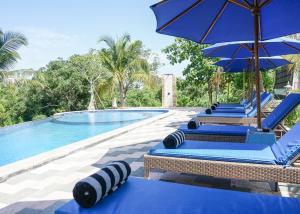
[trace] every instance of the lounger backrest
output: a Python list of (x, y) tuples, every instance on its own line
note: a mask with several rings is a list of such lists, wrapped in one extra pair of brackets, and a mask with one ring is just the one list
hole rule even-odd
[(300, 121), (291, 129), (276, 143), (271, 146), (272, 152), (273, 152), (275, 157), (276, 157), (276, 163), (282, 165), (290, 165), (293, 160), (300, 154)]
[[(257, 107), (257, 100), (256, 96), (253, 96), (252, 105), (253, 108)], [(265, 92), (261, 93), (261, 100), (265, 99), (269, 93)], [(244, 106), (246, 107), (244, 108), (249, 108), (251, 105), (251, 100), (249, 100), (249, 102), (247, 106), (248, 107)]]
[[(263, 108), (271, 101), (272, 97), (272, 95), (268, 93), (267, 94), (266, 92), (262, 94), (261, 97), (261, 108)], [(254, 103), (252, 110), (247, 113), (248, 117), (252, 117), (256, 116), (257, 112), (257, 104), (255, 101), (255, 105)]]
[(298, 93), (292, 93), (287, 96), (272, 112), (263, 120), (262, 125), (263, 128), (273, 129), (292, 111), (300, 104), (300, 94)]
[(242, 105), (246, 108), (249, 108), (251, 104), (251, 100), (253, 100), (253, 103), (256, 99), (256, 91), (253, 91), (250, 96), (247, 100), (243, 100), (239, 103)]

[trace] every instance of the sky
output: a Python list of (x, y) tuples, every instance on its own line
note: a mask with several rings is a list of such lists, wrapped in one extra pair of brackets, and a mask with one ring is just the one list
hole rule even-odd
[(73, 54), (82, 54), (87, 52), (92, 48), (98, 49), (102, 46), (97, 43), (98, 38), (102, 35), (107, 35), (115, 37), (128, 33), (135, 39), (142, 40), (146, 48), (150, 49), (160, 57), (160, 61), (164, 64), (159, 70), (159, 74), (169, 73), (173, 73), (178, 76), (182, 76), (182, 71), (186, 65), (182, 64), (173, 66), (169, 64), (165, 55), (160, 51), (165, 47), (174, 41), (174, 37), (159, 34), (155, 32), (156, 24), (155, 17), (149, 7), (159, 0), (25, 0), (9, 0), (1, 3), (1, 8), (0, 18), (1, 22), (0, 27), (3, 31), (17, 31), (23, 33), (27, 38), (29, 42), (28, 46), (20, 49), (21, 60), (15, 65), (14, 69), (32, 68), (37, 69), (46, 65), (49, 61), (54, 60), (59, 57), (66, 59)]

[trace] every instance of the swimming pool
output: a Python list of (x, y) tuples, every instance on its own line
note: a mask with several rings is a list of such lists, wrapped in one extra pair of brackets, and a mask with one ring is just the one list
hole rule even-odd
[(1, 166), (39, 154), (95, 136), (107, 132), (120, 128), (139, 121), (159, 115), (166, 112), (165, 110), (105, 110), (103, 111), (62, 113), (42, 121), (27, 123), (11, 127), (0, 128), (0, 166)]

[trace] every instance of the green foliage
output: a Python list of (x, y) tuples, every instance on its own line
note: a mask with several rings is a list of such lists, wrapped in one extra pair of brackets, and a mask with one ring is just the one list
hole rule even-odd
[[(285, 120), (285, 125), (289, 126), (287, 127), (292, 127), (294, 125), (298, 122), (300, 121), (300, 106), (299, 106), (292, 112), (291, 112)], [(300, 90), (296, 91), (294, 91), (300, 93)]]
[(49, 116), (53, 114), (58, 112), (80, 110), (86, 109), (88, 104), (89, 98), (89, 84), (82, 73), (78, 70), (76, 66), (73, 66), (73, 61), (72, 57), (69, 61), (65, 61), (61, 59), (56, 60), (49, 63), (44, 70), (42, 70), (36, 74), (33, 80), (28, 83), (27, 93), (29, 94), (26, 104), (27, 107), (25, 120), (30, 120), (34, 117), (32, 116), (41, 114)]
[(0, 126), (11, 125), (15, 123), (18, 123), (23, 121), (23, 115), (26, 109), (24, 101), (25, 99), (25, 95), (22, 87), (17, 87), (14, 85), (8, 85), (6, 86), (0, 86)]
[(292, 111), (286, 119), (285, 121), (285, 125), (289, 126), (287, 127), (292, 127), (294, 125), (298, 122), (300, 121), (300, 107), (296, 108), (293, 112)]
[(191, 41), (183, 39), (175, 39), (175, 42), (163, 50), (166, 54), (171, 64), (175, 64), (185, 62), (183, 61), (188, 61), (189, 63), (183, 71), (183, 75), (187, 78), (185, 79), (192, 84), (198, 85), (202, 85), (204, 82), (208, 83), (216, 70), (216, 66), (212, 66), (215, 60), (204, 57), (202, 50), (206, 46), (200, 45)]
[(45, 115), (36, 115), (32, 118), (33, 122), (35, 120), (42, 120), (47, 118), (47, 116)]
[(156, 107), (161, 106), (161, 101), (160, 96), (161, 92), (160, 90), (158, 91), (151, 90), (150, 88), (144, 88), (140, 89), (133, 89), (128, 92), (127, 99), (127, 103), (129, 106), (136, 107)]
[[(194, 99), (193, 95), (197, 92), (197, 97), (201, 97), (206, 96), (210, 99), (204, 103), (212, 103), (212, 98), (213, 86), (212, 84), (213, 78), (217, 69), (213, 64), (215, 60), (204, 57), (202, 50), (205, 46), (204, 45), (200, 45), (191, 41), (183, 39), (175, 39), (174, 43), (165, 48), (163, 52), (167, 54), (167, 58), (168, 58), (171, 64), (181, 63), (185, 61), (189, 62), (187, 66), (183, 71), (183, 74), (185, 78), (185, 82), (181, 83), (180, 86), (189, 87), (185, 90), (181, 90), (184, 88), (179, 86), (178, 96), (178, 104), (181, 105), (185, 103), (189, 103), (186, 105), (196, 105), (203, 104), (202, 99), (199, 99), (200, 102)], [(191, 94), (191, 98), (180, 98), (186, 94)], [(191, 86), (195, 87), (195, 89), (191, 89)], [(201, 88), (200, 90), (196, 88)]]

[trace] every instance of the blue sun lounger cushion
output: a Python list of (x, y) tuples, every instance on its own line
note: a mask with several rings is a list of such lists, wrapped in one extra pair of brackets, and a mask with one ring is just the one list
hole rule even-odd
[(300, 101), (300, 93), (291, 93), (264, 119), (262, 125), (264, 126), (262, 127), (274, 129), (285, 117), (299, 105)]
[(294, 198), (267, 195), (261, 194), (211, 188), (174, 183), (154, 180), (148, 180), (134, 177), (130, 177), (126, 183), (120, 189), (97, 205), (89, 209), (83, 209), (73, 200), (70, 201), (63, 205), (55, 211), (55, 214), (299, 214), (300, 199)]
[(198, 119), (191, 119), (188, 123), (187, 127), (189, 128), (187, 129), (197, 129), (200, 125), (200, 123)]
[(95, 205), (105, 197), (116, 190), (118, 187), (126, 181), (131, 172), (131, 169), (128, 163), (123, 161), (116, 161), (109, 164), (96, 173), (78, 182), (75, 186), (73, 190), (73, 196), (75, 200), (81, 207), (85, 208), (89, 208)]
[(271, 146), (271, 148), (276, 158), (276, 160), (277, 164), (284, 165), (290, 165), (292, 160), (300, 154), (300, 122), (299, 122), (290, 130), (276, 143)]
[(173, 149), (177, 148), (184, 142), (185, 138), (185, 136), (183, 132), (179, 130), (177, 130), (177, 131), (168, 135), (163, 141), (164, 147), (168, 149)]
[(189, 128), (187, 125), (183, 124), (181, 126), (180, 124), (179, 130), (183, 131), (186, 134), (205, 135), (216, 135), (235, 136), (246, 136), (248, 131), (248, 130), (253, 131), (257, 130), (256, 129), (255, 127), (249, 126), (229, 125), (201, 125), (194, 129)]
[(276, 159), (270, 147), (271, 146), (260, 144), (247, 144), (224, 142), (210, 142), (202, 141), (200, 142), (196, 141), (186, 140), (179, 148), (175, 149), (166, 149), (161, 143), (155, 146), (149, 150), (148, 154), (156, 156), (172, 157), (181, 158), (195, 159), (217, 161), (222, 161), (244, 163), (269, 164), (274, 165), (276, 164)]

